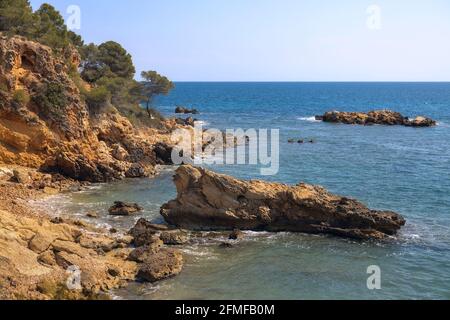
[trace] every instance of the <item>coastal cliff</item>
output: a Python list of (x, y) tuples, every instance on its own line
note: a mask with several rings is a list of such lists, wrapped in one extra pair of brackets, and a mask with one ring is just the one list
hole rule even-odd
[(235, 229), (250, 230), (285, 231), (335, 235), (360, 239), (381, 239), (395, 234), (405, 223), (404, 218), (395, 212), (371, 210), (361, 203), (355, 200), (331, 194), (322, 187), (309, 185), (302, 183), (296, 186), (291, 186), (261, 181), (243, 181), (224, 175), (215, 173), (205, 169), (191, 166), (182, 166), (177, 170), (174, 180), (178, 193), (177, 198), (167, 203), (161, 207), (161, 213), (167, 222), (181, 228), (205, 230), (231, 230)]
[[(99, 229), (79, 220), (69, 220), (53, 217), (30, 206), (28, 201), (67, 191), (80, 190), (86, 182), (104, 182), (126, 178), (146, 177), (153, 175), (157, 164), (165, 164), (170, 160), (167, 155), (171, 153), (170, 136), (172, 131), (183, 126), (174, 119), (157, 119), (157, 126), (139, 126), (133, 123), (110, 104), (102, 113), (91, 109), (81, 91), (89, 92), (95, 88), (81, 79), (78, 72), (80, 57), (79, 52), (70, 46), (59, 52), (39, 43), (18, 36), (8, 37), (0, 35), (0, 271), (0, 299), (101, 299), (108, 290), (122, 286), (137, 277), (147, 281), (157, 281), (181, 272), (182, 256), (177, 250), (158, 248), (147, 252), (139, 259), (129, 259), (134, 249), (133, 238), (125, 234), (112, 234), (107, 230)], [(80, 277), (77, 289), (72, 291), (67, 284), (69, 267), (77, 266)]]
[(65, 176), (79, 180), (95, 182), (103, 182), (126, 177), (142, 177), (152, 175), (155, 164), (163, 162), (155, 151), (155, 145), (168, 141), (168, 133), (178, 125), (172, 120), (162, 121), (160, 129), (133, 126), (128, 119), (123, 116), (113, 107), (107, 112), (94, 114), (88, 107), (80, 92), (80, 88), (90, 91), (91, 87), (76, 76), (80, 57), (76, 50), (66, 51), (63, 57), (55, 55), (49, 47), (18, 37), (9, 38), (1, 36), (0, 43), (0, 163), (13, 164), (40, 169), (44, 171), (61, 173)]

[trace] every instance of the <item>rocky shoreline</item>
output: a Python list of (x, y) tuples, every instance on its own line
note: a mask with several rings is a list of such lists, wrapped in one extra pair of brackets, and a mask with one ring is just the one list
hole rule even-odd
[[(155, 282), (174, 276), (183, 270), (183, 258), (181, 252), (171, 246), (183, 243), (183, 237), (175, 230), (169, 230), (169, 226), (155, 225), (151, 231), (143, 219), (129, 232), (96, 227), (83, 220), (51, 216), (48, 212), (40, 210), (29, 204), (30, 200), (44, 199), (51, 195), (82, 190), (87, 184), (42, 173), (28, 168), (7, 166), (1, 168), (0, 189), (0, 299), (110, 299), (108, 291), (125, 286), (131, 281), (144, 281)], [(71, 276), (70, 269), (75, 277), (79, 274), (79, 280), (73, 278), (77, 287), (72, 288), (67, 285)], [(142, 223), (147, 227), (144, 233), (139, 233), (139, 227)], [(29, 177), (19, 182), (15, 179), (19, 171), (23, 178)]]
[[(180, 248), (193, 243), (202, 243), (206, 240), (228, 239), (219, 241), (222, 248), (231, 248), (244, 237), (243, 230), (268, 231), (272, 232), (285, 231), (322, 234), (365, 240), (390, 238), (406, 223), (401, 216), (393, 212), (371, 210), (355, 200), (333, 195), (320, 187), (301, 184), (292, 187), (285, 185), (260, 181), (243, 181), (203, 169), (186, 165), (178, 168), (174, 179), (178, 192), (178, 198), (160, 207), (167, 224), (154, 224), (142, 218), (128, 232), (95, 227), (83, 220), (75, 220), (63, 217), (52, 217), (30, 205), (29, 200), (42, 198), (64, 192), (71, 192), (83, 189), (87, 184), (25, 168), (2, 167), (1, 172), (5, 173), (0, 180), (0, 275), (1, 299), (108, 299), (110, 290), (126, 286), (131, 281), (154, 282), (173, 277), (182, 272), (184, 261)], [(71, 266), (78, 266), (81, 277), (79, 290), (69, 290), (67, 286), (68, 271)], [(110, 208), (132, 214), (141, 209), (138, 205), (117, 202)]]
[(419, 116), (413, 119), (408, 118), (397, 112), (386, 110), (376, 110), (365, 113), (363, 112), (347, 112), (333, 111), (327, 112), (323, 115), (319, 115), (315, 117), (316, 120), (325, 122), (336, 123), (360, 125), (373, 125), (377, 124), (382, 125), (400, 125), (410, 127), (431, 127), (437, 124), (435, 120), (425, 117)]

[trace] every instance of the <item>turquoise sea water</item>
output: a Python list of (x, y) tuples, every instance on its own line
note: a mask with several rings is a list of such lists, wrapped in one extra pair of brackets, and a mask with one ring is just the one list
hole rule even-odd
[[(217, 242), (194, 245), (184, 250), (187, 263), (182, 275), (155, 285), (136, 284), (115, 293), (121, 297), (139, 299), (395, 299), (450, 299), (450, 83), (179, 83), (171, 94), (156, 101), (157, 108), (169, 117), (177, 104), (199, 109), (202, 113), (197, 117), (210, 127), (221, 128), (280, 128), (280, 171), (276, 176), (262, 177), (257, 166), (213, 166), (214, 170), (246, 179), (260, 178), (292, 184), (302, 181), (323, 186), (335, 193), (357, 198), (373, 208), (397, 211), (406, 217), (407, 224), (396, 240), (387, 243), (354, 241), (332, 237), (284, 233), (283, 234), (249, 233), (247, 239), (232, 249), (220, 249)], [(107, 217), (106, 210), (114, 199), (140, 202), (146, 209), (143, 215), (153, 220), (159, 221), (159, 205), (175, 197), (175, 189), (171, 181), (172, 169), (166, 167), (156, 179), (133, 180), (98, 186), (91, 190), (53, 200), (60, 210), (82, 215), (91, 210), (97, 210), (103, 215), (101, 222), (125, 228), (131, 226), (137, 217), (131, 220)], [(409, 116), (426, 115), (440, 122), (435, 128), (415, 128), (379, 126), (364, 127), (330, 124), (314, 121), (311, 117), (329, 110), (364, 111), (389, 108)], [(367, 269), (371, 265), (379, 265), (382, 273), (382, 290), (367, 290)], [(317, 143), (300, 145), (287, 143), (288, 138), (313, 138)]]

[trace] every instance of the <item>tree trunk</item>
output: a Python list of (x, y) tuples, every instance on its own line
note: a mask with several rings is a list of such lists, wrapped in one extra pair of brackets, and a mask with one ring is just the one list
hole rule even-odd
[(146, 104), (146, 108), (149, 118), (151, 118), (150, 107), (150, 99), (148, 99)]

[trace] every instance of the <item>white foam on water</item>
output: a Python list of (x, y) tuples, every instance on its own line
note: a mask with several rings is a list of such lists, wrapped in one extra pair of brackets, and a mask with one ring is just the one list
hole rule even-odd
[(197, 259), (201, 258), (203, 260), (216, 260), (219, 258), (214, 254), (212, 253), (210, 249), (209, 250), (207, 246), (192, 246), (188, 247), (185, 247), (180, 249), (183, 253), (192, 257), (197, 260)]
[(441, 127), (446, 128), (450, 127), (450, 124), (446, 123), (447, 122), (437, 121), (436, 123), (436, 127), (437, 126)]
[(204, 126), (208, 126), (209, 124), (209, 122), (201, 120), (199, 120), (195, 121), (196, 124)]
[(312, 122), (321, 122), (321, 120), (316, 120), (316, 117), (315, 116), (311, 116), (309, 117), (299, 117), (298, 120)]

